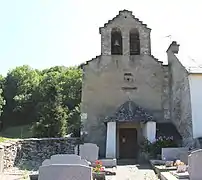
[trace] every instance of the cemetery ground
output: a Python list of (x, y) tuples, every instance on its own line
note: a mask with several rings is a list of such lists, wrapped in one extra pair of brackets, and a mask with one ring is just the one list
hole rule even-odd
[(190, 150), (184, 147), (162, 147), (160, 156), (156, 156), (156, 159), (151, 160), (151, 158), (145, 159), (147, 163), (141, 163), (139, 164), (133, 160), (128, 160), (104, 159), (99, 159), (99, 148), (96, 144), (90, 143), (84, 143), (79, 145), (79, 156), (77, 155), (78, 151), (78, 144), (74, 144), (75, 139), (69, 138), (55, 138), (33, 139), (23, 140), (19, 141), (5, 142), (6, 138), (1, 138), (0, 141), (2, 141), (0, 148), (0, 157), (0, 180), (38, 180), (30, 178), (30, 173), (40, 180), (65, 180), (68, 176), (68, 180), (93, 180), (97, 177), (101, 180), (158, 180), (159, 177), (162, 180), (176, 180), (180, 179), (187, 180), (202, 180), (201, 164), (202, 160), (202, 149), (198, 149)]
[[(113, 168), (105, 168), (103, 172), (104, 172), (105, 179), (99, 179), (103, 180), (158, 180), (159, 177), (162, 180), (177, 180), (181, 179), (186, 180), (202, 180), (201, 167), (202, 149), (190, 151), (186, 148), (178, 147), (180, 148), (162, 148), (161, 159), (157, 160), (149, 160), (150, 164), (135, 164), (134, 161), (129, 160), (121, 161), (117, 161), (117, 165), (113, 166)], [(104, 159), (102, 160), (97, 160), (99, 148), (94, 144), (89, 143), (85, 143), (80, 150), (82, 152), (79, 156), (75, 154), (59, 154), (53, 155), (48, 159), (42, 162), (40, 166), (38, 171), (27, 171), (25, 166), (24, 170), (16, 168), (16, 167), (4, 169), (4, 171), (0, 177), (1, 180), (30, 180), (29, 174), (38, 174), (39, 178), (38, 180), (50, 180), (50, 175), (52, 180), (56, 180), (60, 173), (60, 180), (65, 180), (68, 175), (68, 180), (81, 180), (82, 178), (86, 180), (90, 180), (96, 172), (94, 169), (102, 162), (101, 165), (106, 163)], [(105, 172), (112, 172), (112, 174), (108, 175), (109, 174)], [(56, 174), (58, 176), (52, 178)], [(71, 178), (76, 176), (78, 178)], [(88, 149), (86, 152), (86, 147)], [(82, 174), (79, 176), (76, 175)]]
[[(106, 180), (156, 180), (158, 179), (156, 175), (149, 165), (147, 164), (143, 165), (119, 165), (115, 168), (106, 168), (106, 170), (113, 171), (117, 172), (115, 176), (110, 175), (108, 176), (106, 176)], [(0, 177), (1, 180), (30, 180), (29, 176), (27, 175), (31, 172), (27, 171), (19, 170), (15, 168), (12, 168), (6, 172), (1, 176)]]
[[(55, 153), (54, 151), (50, 152), (57, 155), (51, 155), (50, 159), (47, 159), (41, 163), (39, 168), (33, 170), (29, 167), (24, 166), (24, 167), (16, 165), (7, 168), (4, 168), (3, 172), (0, 175), (0, 179), (3, 180), (30, 180), (29, 174), (37, 174), (39, 175), (44, 173), (43, 172), (39, 170), (41, 166), (43, 170), (43, 167), (48, 166), (52, 168), (54, 164), (66, 166), (70, 166), (75, 163), (77, 165), (82, 165), (81, 162), (85, 164), (82, 164), (88, 169), (91, 168), (88, 163), (86, 166), (85, 162), (90, 162), (92, 167), (94, 167), (92, 163), (97, 161), (98, 157), (99, 148), (97, 145), (89, 143), (85, 143), (84, 145), (80, 145), (80, 156), (79, 156), (75, 154), (69, 154)], [(155, 180), (158, 178), (157, 177), (152, 169), (148, 164), (146, 165), (134, 165), (134, 162), (130, 162), (119, 163), (112, 168), (105, 168), (105, 170), (111, 172), (115, 172), (115, 174), (107, 175), (105, 177), (106, 180), (137, 180), (135, 179), (144, 180)], [(36, 157), (32, 156), (30, 160), (31, 160), (31, 164), (35, 164), (36, 160)], [(30, 144), (42, 142), (41, 140), (37, 141), (31, 141), (31, 143), (29, 139), (28, 143), (30, 147)], [(71, 156), (76, 156), (76, 162), (74, 158), (73, 162), (68, 158)], [(44, 147), (48, 145), (44, 144), (44, 140), (43, 143), (39, 143), (45, 145), (41, 149), (45, 152), (47, 152)], [(11, 161), (12, 157), (7, 155), (6, 160), (6, 167), (7, 167), (7, 163), (8, 157)], [(6, 138), (2, 138), (3, 143), (7, 140)], [(56, 147), (52, 143), (51, 148)], [(79, 169), (75, 169), (76, 172), (80, 172)], [(75, 146), (75, 151), (73, 152), (76, 152), (77, 148)], [(88, 178), (84, 178), (85, 180), (90, 179)], [(104, 165), (104, 159), (103, 161), (101, 160)], [(68, 174), (70, 173), (66, 173), (65, 177)], [(48, 154), (44, 153), (42, 154), (46, 155)], [(29, 154), (28, 150), (26, 152)], [(53, 170), (49, 170), (50, 172)], [(106, 167), (105, 164), (104, 167)], [(55, 141), (57, 140), (52, 140)], [(33, 148), (32, 151), (33, 153)], [(92, 171), (93, 173), (93, 168)], [(91, 176), (86, 176), (89, 177)], [(55, 180), (58, 178), (54, 179)]]

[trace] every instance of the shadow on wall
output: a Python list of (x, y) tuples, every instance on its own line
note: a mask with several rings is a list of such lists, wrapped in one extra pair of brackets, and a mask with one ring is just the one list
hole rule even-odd
[(179, 145), (180, 147), (182, 144), (182, 137), (177, 130), (174, 124), (172, 123), (158, 123), (156, 124), (157, 134), (156, 132), (157, 137), (162, 136), (170, 137), (172, 136), (175, 143)]
[(202, 137), (200, 137), (201, 138), (198, 138), (199, 143), (200, 145), (201, 150), (202, 148)]

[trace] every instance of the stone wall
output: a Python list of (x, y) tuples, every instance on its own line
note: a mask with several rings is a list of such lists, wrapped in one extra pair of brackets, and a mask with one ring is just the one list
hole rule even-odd
[(74, 147), (76, 143), (76, 139), (74, 138), (43, 138), (41, 139), (28, 139), (12, 141), (8, 141), (0, 144), (4, 149), (4, 154), (3, 158), (4, 162), (4, 169), (16, 166), (22, 169), (37, 170), (44, 160), (49, 158), (52, 156), (50, 155), (59, 154), (74, 154)]

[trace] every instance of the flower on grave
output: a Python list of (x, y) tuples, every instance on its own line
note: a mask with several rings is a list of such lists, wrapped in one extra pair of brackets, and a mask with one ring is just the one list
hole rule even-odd
[(102, 162), (98, 160), (95, 162), (95, 167), (93, 168), (93, 172), (100, 173), (98, 172), (103, 172), (104, 171), (104, 167), (102, 166)]
[(174, 167), (175, 166), (185, 165), (185, 163), (179, 160), (175, 160), (177, 161), (174, 163)]
[(96, 160), (95, 164), (98, 165), (102, 165), (102, 162), (98, 160)]

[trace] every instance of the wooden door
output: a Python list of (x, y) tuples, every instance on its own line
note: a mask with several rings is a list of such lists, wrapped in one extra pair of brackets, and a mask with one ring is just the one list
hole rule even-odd
[(136, 158), (137, 156), (137, 130), (134, 128), (122, 128), (120, 129), (119, 130), (119, 155), (120, 159), (129, 159)]

